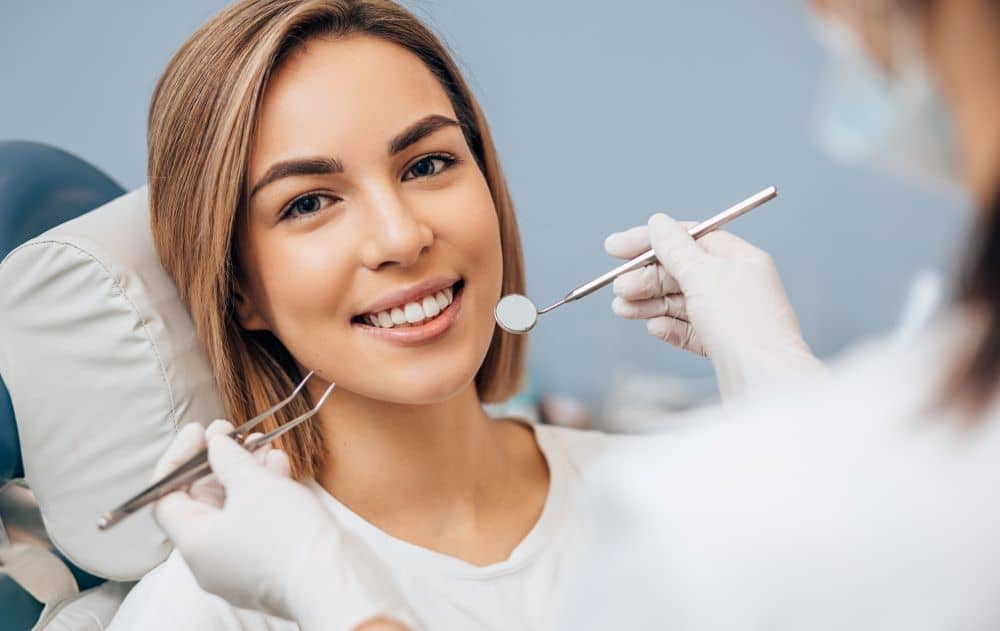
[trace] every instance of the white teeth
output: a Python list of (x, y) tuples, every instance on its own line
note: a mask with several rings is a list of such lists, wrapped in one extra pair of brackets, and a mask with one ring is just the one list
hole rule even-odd
[(432, 318), (436, 316), (441, 312), (441, 308), (439, 307), (435, 297), (431, 296), (426, 296), (422, 302), (422, 310), (427, 318)]
[(434, 297), (435, 300), (438, 306), (441, 310), (445, 309), (450, 303), (450, 302), (443, 292), (437, 292)]
[(404, 312), (408, 323), (413, 324), (423, 321), (425, 317), (422, 307), (416, 303), (407, 303), (404, 308)]
[(380, 328), (391, 328), (409, 324), (413, 325), (436, 317), (453, 302), (454, 296), (452, 288), (446, 289), (424, 297), (420, 301), (408, 303), (403, 306), (364, 315), (363, 320), (373, 326)]

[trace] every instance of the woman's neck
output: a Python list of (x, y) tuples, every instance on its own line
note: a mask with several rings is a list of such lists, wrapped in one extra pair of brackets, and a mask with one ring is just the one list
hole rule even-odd
[[(398, 537), (457, 556), (463, 555), (435, 541), (473, 540), (503, 520), (501, 514), (513, 512), (518, 488), (523, 490), (526, 480), (539, 480), (525, 473), (538, 471), (524, 464), (543, 462), (527, 429), (491, 420), (482, 408), (473, 383), (449, 401), (423, 406), (403, 405), (374, 401), (344, 391), (326, 407), (321, 422), (328, 456), (317, 478), (319, 484), (356, 513), (383, 530)], [(503, 552), (488, 551), (484, 558), (503, 557)], [(531, 439), (531, 454), (526, 449), (525, 438)], [(542, 500), (547, 486), (542, 484)]]

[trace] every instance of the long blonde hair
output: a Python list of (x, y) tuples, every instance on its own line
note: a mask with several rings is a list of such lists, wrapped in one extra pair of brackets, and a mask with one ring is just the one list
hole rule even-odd
[[(524, 293), (523, 256), (512, 201), (484, 115), (445, 47), (416, 17), (390, 0), (247, 0), (228, 7), (197, 30), (170, 60), (153, 93), (148, 124), (148, 170), (152, 233), (161, 262), (175, 282), (210, 359), (227, 415), (236, 423), (284, 398), (301, 376), (290, 354), (270, 332), (250, 332), (242, 328), (233, 313), (237, 274), (236, 232), (247, 201), (247, 169), (260, 103), (270, 75), (288, 54), (312, 37), (363, 34), (388, 40), (412, 52), (430, 69), (448, 95), (469, 146), (487, 182), (498, 214), (503, 257), (502, 292)], [(501, 401), (514, 394), (524, 371), (525, 339), (496, 330), (486, 357), (475, 378), (477, 390), (483, 403)], [(289, 455), (296, 478), (315, 476), (326, 454), (320, 431), (306, 423), (284, 437), (280, 445)], [(277, 427), (308, 408), (308, 402), (300, 400), (266, 423), (264, 431)]]

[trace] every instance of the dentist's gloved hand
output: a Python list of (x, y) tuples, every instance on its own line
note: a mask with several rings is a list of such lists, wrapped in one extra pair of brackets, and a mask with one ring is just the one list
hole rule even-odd
[(652, 217), (647, 225), (610, 235), (605, 242), (606, 251), (617, 258), (630, 259), (652, 248), (660, 263), (620, 276), (614, 283), (615, 298), (612, 307), (616, 314), (626, 319), (645, 319), (650, 334), (677, 347), (708, 357), (712, 361), (723, 397), (728, 397), (754, 384), (806, 371), (825, 370), (803, 339), (798, 323), (773, 262), (767, 253), (726, 232), (716, 231), (696, 241), (687, 234), (691, 225), (678, 222), (661, 213)]
[(172, 493), (156, 503), (153, 516), (171, 539), (203, 589), (221, 596), (237, 607), (254, 609), (296, 621), (304, 631), (324, 629), (346, 630), (359, 628), (414, 629), (419, 628), (384, 565), (361, 540), (341, 528), (310, 491), (289, 477), (289, 462), (284, 452), (266, 447), (252, 455), (225, 435), (234, 428), (227, 421), (216, 421), (206, 430), (191, 422), (182, 429), (156, 467), (154, 478), (160, 478), (207, 444), (214, 474), (193, 485), (189, 491)]

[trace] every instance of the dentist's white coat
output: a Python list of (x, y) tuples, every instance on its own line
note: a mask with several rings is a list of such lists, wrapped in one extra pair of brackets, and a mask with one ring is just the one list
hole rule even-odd
[(590, 475), (586, 500), (593, 518), (588, 559), (564, 605), (562, 629), (779, 630), (906, 629), (971, 630), (1000, 628), (1000, 406), (994, 405), (975, 419), (934, 408), (934, 401), (958, 343), (970, 334), (969, 323), (954, 315), (903, 343), (897, 339), (870, 345), (835, 363), (831, 377), (764, 392), (720, 410), (705, 411), (688, 420), (685, 429), (606, 453)]

